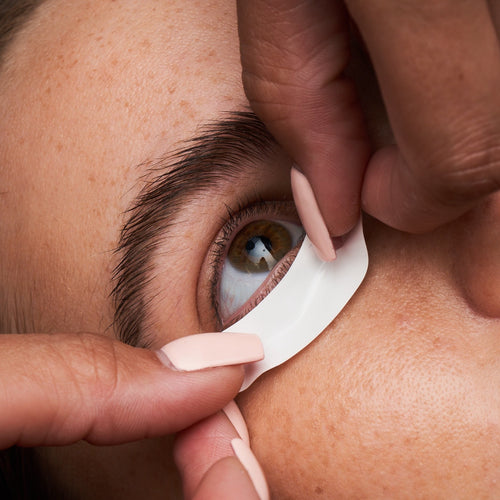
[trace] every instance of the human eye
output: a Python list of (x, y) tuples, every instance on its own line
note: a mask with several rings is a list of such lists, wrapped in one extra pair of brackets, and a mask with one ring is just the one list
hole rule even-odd
[(228, 218), (212, 243), (207, 258), (206, 272), (209, 284), (208, 291), (210, 298), (209, 302), (214, 316), (215, 328), (224, 329), (237, 321), (257, 305), (279, 282), (286, 273), (294, 260), (305, 234), (292, 202), (267, 201), (254, 204), (244, 208), (235, 213), (230, 212)]

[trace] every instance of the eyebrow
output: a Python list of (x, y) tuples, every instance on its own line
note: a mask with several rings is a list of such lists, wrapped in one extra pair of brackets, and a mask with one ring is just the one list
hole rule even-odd
[[(125, 214), (126, 221), (122, 228), (118, 245), (115, 252), (119, 259), (112, 276), (113, 284), (111, 295), (114, 306), (114, 327), (119, 340), (131, 345), (147, 347), (150, 343), (144, 334), (143, 327), (149, 303), (152, 299), (146, 292), (149, 284), (154, 280), (155, 272), (153, 257), (172, 227), (172, 219), (200, 193), (209, 192), (223, 183), (230, 183), (269, 156), (276, 143), (261, 121), (252, 112), (229, 112), (221, 119), (207, 123), (200, 128), (196, 136), (185, 142), (183, 147), (154, 161), (141, 179), (145, 184)], [(143, 162), (137, 168), (145, 167)]]

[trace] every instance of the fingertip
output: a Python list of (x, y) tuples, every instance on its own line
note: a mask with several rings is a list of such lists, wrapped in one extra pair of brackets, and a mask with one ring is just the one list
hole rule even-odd
[(325, 223), (332, 238), (340, 238), (348, 234), (356, 225), (361, 215), (360, 206), (358, 204), (351, 210), (344, 210), (338, 217), (333, 214), (328, 214), (324, 217)]
[(177, 435), (174, 450), (174, 459), (182, 478), (186, 497), (191, 498), (193, 494), (198, 488), (204, 477), (217, 460), (234, 455), (230, 441), (238, 436), (237, 431), (222, 412), (218, 412), (195, 424)]
[(291, 183), (293, 195), (296, 207), (303, 226), (316, 251), (317, 255), (324, 261), (330, 261), (335, 259), (336, 255), (333, 243), (315, 197), (313, 190), (306, 176), (294, 166), (291, 170)]
[(371, 158), (367, 167), (361, 192), (361, 208), (368, 214), (387, 224), (388, 219), (387, 215), (390, 211), (392, 206), (390, 196), (389, 186), (391, 183), (391, 178), (393, 169), (392, 165), (396, 162), (397, 154), (397, 150), (395, 146), (390, 146), (378, 150)]
[(249, 432), (244, 419), (235, 401), (231, 400), (222, 410), (233, 426), (243, 441), (248, 445), (250, 444)]
[(409, 232), (418, 232), (416, 228), (417, 222), (408, 220), (414, 215), (414, 208), (418, 191), (415, 185), (408, 192), (401, 180), (402, 170), (405, 166), (400, 155), (399, 149), (395, 146), (387, 146), (377, 151), (372, 157), (368, 165), (361, 194), (361, 202), (363, 210), (368, 214), (394, 229)]
[(332, 238), (343, 236), (353, 229), (359, 219), (359, 204), (355, 202), (350, 206), (339, 209), (332, 209), (332, 202), (328, 197), (325, 201), (324, 193), (314, 191), (313, 187), (306, 176), (295, 163), (291, 170), (291, 183), (294, 200), (300, 219), (309, 238), (314, 245), (320, 258), (325, 261), (330, 261), (336, 259), (336, 253)]
[(260, 500), (269, 500), (270, 496), (266, 479), (261, 467), (257, 459), (248, 445), (241, 439), (236, 438), (231, 441), (231, 445), (235, 454), (247, 472), (257, 493)]
[(387, 146), (377, 151), (372, 157), (368, 165), (361, 194), (362, 209), (368, 214), (396, 230), (417, 234), (431, 231), (464, 213), (470, 207), (446, 204), (432, 188), (432, 182), (414, 173), (401, 154), (397, 146)]
[(214, 464), (204, 476), (196, 492), (193, 497), (193, 500), (207, 500), (216, 498), (219, 500), (234, 500), (235, 498), (243, 500), (262, 500), (255, 489), (250, 477), (245, 469), (235, 456), (223, 458)]
[(195, 334), (181, 337), (163, 346), (157, 353), (158, 359), (169, 368), (181, 371), (196, 371), (210, 368), (248, 363), (262, 360), (264, 356), (263, 346), (259, 336), (255, 334), (220, 332)]

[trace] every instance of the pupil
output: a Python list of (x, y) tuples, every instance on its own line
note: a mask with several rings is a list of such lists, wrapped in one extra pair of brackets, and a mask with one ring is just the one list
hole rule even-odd
[(282, 225), (278, 222), (265, 220), (258, 220), (248, 224), (238, 233), (232, 242), (228, 252), (228, 259), (235, 268), (250, 273), (270, 272), (277, 263), (292, 247), (292, 237), (287, 228)]
[(245, 247), (245, 250), (249, 253), (253, 250), (255, 246), (254, 239), (253, 237), (252, 239), (248, 240)]

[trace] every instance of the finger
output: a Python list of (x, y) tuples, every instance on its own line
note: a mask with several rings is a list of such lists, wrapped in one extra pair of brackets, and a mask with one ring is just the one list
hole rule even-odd
[[(266, 481), (261, 469), (247, 444), (241, 437), (245, 438), (247, 432), (243, 417), (233, 402), (229, 410), (215, 414), (180, 433), (176, 440), (174, 454), (177, 465), (181, 474), (186, 498), (211, 498), (215, 499), (224, 498), (259, 498), (264, 499), (269, 497)], [(225, 484), (227, 491), (222, 487), (221, 481)], [(234, 459), (235, 453), (240, 460)]]
[(497, 37), (500, 33), (500, 3), (496, 0), (488, 0), (488, 5), (491, 13), (493, 24), (496, 30), (497, 34)]
[(239, 500), (263, 500), (258, 495), (249, 476), (239, 461), (234, 457), (227, 457), (216, 462), (202, 480), (192, 500), (233, 500), (236, 498)]
[(186, 499), (193, 497), (202, 479), (209, 469), (222, 458), (234, 456), (231, 446), (231, 440), (239, 436), (237, 431), (223, 413), (219, 412), (185, 430), (179, 434), (176, 440), (174, 451), (175, 460), (181, 475)]
[(349, 25), (342, 2), (338, 0), (239, 0), (238, 5), (238, 17), (244, 88), (253, 109), (307, 177), (312, 187), (331, 236), (344, 234), (354, 225), (359, 215), (359, 197), (363, 172), (370, 153), (363, 120), (352, 83), (342, 75), (349, 59)]
[[(5, 448), (15, 444), (26, 446), (55, 445), (67, 444), (83, 439), (95, 444), (113, 444), (172, 433), (188, 426), (223, 407), (237, 394), (243, 379), (242, 366), (229, 366), (190, 372), (181, 372), (165, 366), (153, 352), (128, 346), (102, 336), (86, 334), (50, 335), (35, 334), (31, 335), (0, 335), (0, 398), (2, 409), (0, 413), (0, 447)], [(243, 343), (240, 363), (253, 358), (260, 359), (262, 355), (252, 351), (251, 343)], [(220, 342), (217, 363), (225, 364), (220, 355), (225, 338), (223, 333), (212, 342)], [(232, 339), (232, 352), (227, 361), (233, 363), (235, 347)], [(195, 350), (195, 342), (190, 341), (189, 348)]]
[(364, 207), (370, 214), (399, 229), (418, 231), (430, 229), (467, 211), (476, 202), (500, 186), (500, 91), (500, 50), (487, 1), (426, 0), (417, 2), (389, 0), (370, 2), (347, 0), (347, 5), (363, 36), (375, 68), (399, 150), (381, 150), (368, 165), (362, 194)]

